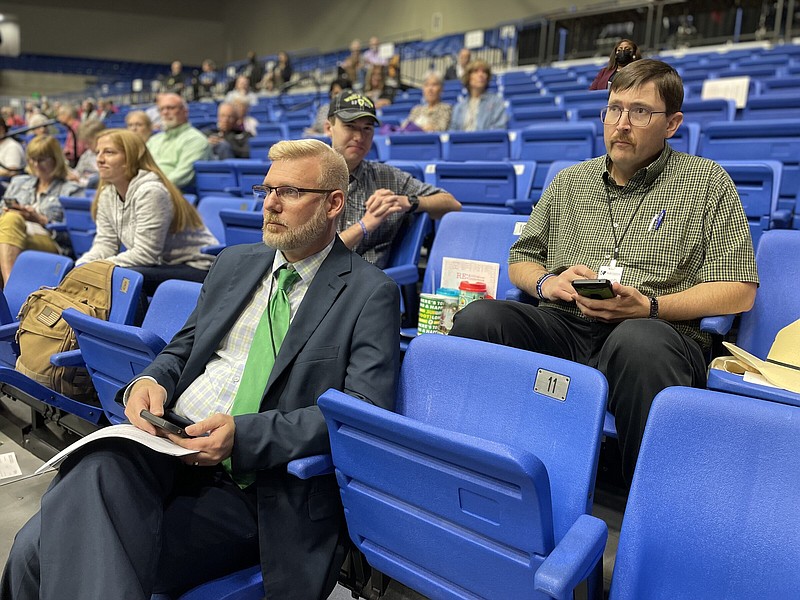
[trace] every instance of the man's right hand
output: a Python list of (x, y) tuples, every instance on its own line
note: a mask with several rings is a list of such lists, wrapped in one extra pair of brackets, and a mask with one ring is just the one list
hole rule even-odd
[(544, 299), (552, 301), (559, 300), (567, 302), (574, 302), (573, 297), (575, 291), (572, 285), (572, 281), (579, 279), (593, 279), (597, 277), (596, 273), (588, 267), (584, 265), (574, 265), (557, 276), (548, 278), (542, 285), (542, 292)]
[(125, 414), (129, 421), (135, 426), (153, 435), (157, 435), (157, 431), (154, 425), (146, 421), (139, 416), (142, 409), (146, 409), (153, 414), (157, 416), (163, 416), (164, 412), (164, 404), (166, 400), (166, 389), (160, 385), (149, 379), (141, 379), (134, 384), (129, 394), (125, 410)]

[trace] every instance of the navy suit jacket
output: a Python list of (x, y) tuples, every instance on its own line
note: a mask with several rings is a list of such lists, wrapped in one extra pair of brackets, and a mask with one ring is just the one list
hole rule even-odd
[[(236, 416), (232, 466), (235, 471), (257, 471), (258, 518), (262, 568), (267, 598), (321, 598), (329, 592), (339, 571), (337, 544), (345, 530), (338, 487), (332, 475), (302, 481), (286, 474), (286, 463), (296, 458), (330, 451), (327, 429), (316, 400), (323, 391), (332, 387), (387, 409), (393, 409), (399, 358), (399, 293), (396, 285), (386, 274), (347, 249), (339, 238), (318, 271), (298, 309), (276, 359), (258, 413)], [(218, 256), (204, 283), (197, 305), (182, 329), (142, 375), (152, 376), (167, 389), (168, 405), (172, 404), (200, 374), (272, 266), (275, 252), (262, 244), (230, 246)]]

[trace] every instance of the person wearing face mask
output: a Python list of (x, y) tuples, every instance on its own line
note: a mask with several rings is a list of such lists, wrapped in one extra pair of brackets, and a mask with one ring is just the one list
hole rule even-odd
[(618, 71), (634, 61), (641, 59), (641, 55), (636, 43), (628, 39), (623, 39), (618, 41), (610, 55), (609, 62), (604, 68), (600, 70), (589, 88), (591, 90), (605, 90), (609, 88)]

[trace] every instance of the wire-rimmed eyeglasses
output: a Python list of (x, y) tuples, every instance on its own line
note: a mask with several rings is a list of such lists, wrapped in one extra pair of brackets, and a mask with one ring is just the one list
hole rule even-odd
[(626, 110), (614, 105), (610, 105), (602, 109), (600, 114), (601, 120), (605, 125), (616, 125), (620, 120), (623, 113), (627, 112), (631, 125), (638, 127), (645, 127), (649, 125), (653, 114), (667, 114), (666, 111), (655, 111), (642, 107), (636, 107)]
[(324, 189), (302, 188), (291, 186), (278, 186), (256, 185), (251, 187), (255, 198), (263, 200), (273, 191), (281, 201), (290, 203), (298, 201), (303, 193), (313, 193), (328, 194), (336, 190), (333, 189)]

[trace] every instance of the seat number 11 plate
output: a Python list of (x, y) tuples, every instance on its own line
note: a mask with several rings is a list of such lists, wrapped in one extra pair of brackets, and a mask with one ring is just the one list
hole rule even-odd
[(565, 401), (568, 391), (570, 380), (568, 376), (542, 369), (538, 369), (534, 387), (534, 391), (547, 396), (561, 401)]

